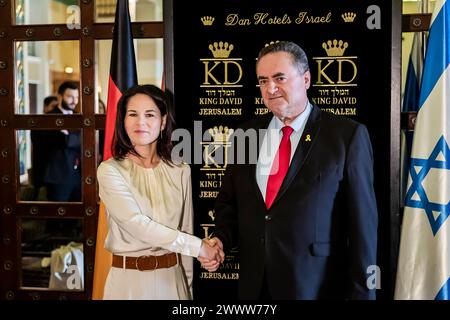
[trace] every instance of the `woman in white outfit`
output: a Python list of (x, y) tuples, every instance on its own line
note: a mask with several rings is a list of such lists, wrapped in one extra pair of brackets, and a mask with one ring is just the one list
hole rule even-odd
[(173, 125), (170, 101), (165, 93), (153, 85), (140, 85), (127, 90), (118, 102), (116, 123), (112, 151), (114, 157), (101, 163), (97, 172), (100, 198), (106, 205), (109, 229), (105, 244), (106, 249), (113, 253), (113, 262), (105, 284), (104, 299), (192, 299), (193, 257), (215, 260), (219, 265), (224, 259), (223, 253), (218, 246), (210, 246), (207, 241), (192, 235), (193, 229), (193, 215), (190, 166), (183, 164), (174, 164), (171, 159), (171, 136)]

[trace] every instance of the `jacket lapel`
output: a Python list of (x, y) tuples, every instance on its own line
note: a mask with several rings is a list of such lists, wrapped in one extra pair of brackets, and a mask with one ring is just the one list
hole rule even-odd
[(287, 173), (285, 177), (278, 193), (272, 205), (272, 208), (279, 199), (280, 199), (287, 190), (295, 177), (306, 160), (312, 147), (317, 140), (318, 135), (320, 130), (320, 117), (321, 111), (317, 106), (313, 105), (313, 108), (305, 126), (302, 136), (296, 149)]
[[(257, 183), (256, 178), (256, 163), (250, 163), (250, 168), (249, 173), (250, 175), (249, 180), (252, 186), (255, 195), (257, 195), (257, 202), (261, 204), (264, 208), (266, 208), (265, 204), (264, 199)], [(259, 135), (259, 130), (263, 129), (267, 129), (268, 126), (273, 116), (271, 113), (267, 116), (264, 116), (261, 120), (254, 128), (257, 132), (258, 136), (258, 142), (257, 155), (256, 159), (260, 158), (259, 157), (260, 150), (264, 139), (264, 135)], [(248, 151), (251, 148), (247, 148)]]

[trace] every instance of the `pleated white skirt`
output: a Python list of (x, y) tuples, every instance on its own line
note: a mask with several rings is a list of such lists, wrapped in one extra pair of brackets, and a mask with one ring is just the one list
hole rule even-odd
[(111, 267), (106, 281), (103, 300), (189, 300), (191, 297), (182, 268), (178, 265), (168, 268), (164, 268), (155, 270), (143, 271)]

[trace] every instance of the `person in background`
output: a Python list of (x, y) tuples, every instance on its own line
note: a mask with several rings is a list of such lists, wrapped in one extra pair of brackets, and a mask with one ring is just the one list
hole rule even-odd
[[(31, 182), (34, 188), (32, 200), (47, 200), (42, 197), (43, 193), (41, 188), (44, 186), (44, 181), (43, 183), (46, 168), (48, 161), (49, 149), (49, 145), (47, 140), (47, 132), (40, 130), (31, 130), (30, 134), (32, 145), (32, 175)], [(43, 101), (43, 112), (46, 114), (56, 108), (58, 104), (58, 96), (47, 96)]]
[(56, 96), (48, 96), (44, 99), (43, 104), (43, 110), (45, 114), (46, 114), (50, 112), (55, 108), (57, 107), (58, 103), (58, 97)]
[[(293, 42), (277, 42), (260, 50), (256, 66), (257, 77), (264, 103), (271, 113), (247, 123), (243, 128), (266, 129), (256, 164), (232, 165), (228, 166), (215, 206), (216, 224), (213, 241), (226, 250), (239, 244), (240, 257), (239, 296), (242, 299), (375, 299), (375, 289), (367, 288), (368, 268), (376, 265), (378, 216), (373, 183), (373, 157), (370, 139), (365, 126), (347, 118), (322, 111), (308, 101), (307, 91), (312, 83), (306, 53)], [(201, 260), (204, 267), (211, 271), (216, 270), (219, 264), (215, 261)]]
[[(47, 196), (49, 201), (81, 201), (81, 143), (80, 130), (67, 130), (63, 129), (58, 131), (52, 130), (45, 131), (45, 140), (49, 148), (48, 159), (44, 175), (44, 182), (47, 189)], [(79, 98), (79, 94), (78, 83), (71, 81), (66, 81), (61, 84), (58, 89), (58, 105), (47, 114), (52, 115), (69, 115), (73, 114)]]
[(104, 299), (192, 299), (193, 257), (199, 257), (212, 262), (222, 263), (225, 256), (218, 246), (210, 246), (208, 242), (192, 235), (193, 229), (193, 214), (191, 180), (191, 173), (189, 165), (175, 162), (171, 160), (173, 119), (171, 111), (171, 102), (167, 93), (152, 85), (137, 85), (127, 90), (120, 99), (117, 106), (117, 115), (112, 150), (113, 157), (101, 163), (97, 172), (99, 187), (99, 195), (106, 208), (109, 229), (104, 247), (113, 254), (113, 262), (105, 284)]
[[(47, 136), (47, 132), (42, 130), (30, 130), (30, 136), (32, 144), (32, 169), (31, 182), (34, 188), (33, 191), (33, 195), (31, 200), (47, 200), (46, 198), (42, 198), (44, 193), (42, 189), (44, 186), (44, 177), (46, 168), (48, 161), (49, 150), (50, 152), (48, 141), (46, 140)], [(47, 96), (43, 101), (43, 109), (44, 113), (47, 113), (54, 109), (58, 104), (58, 100), (57, 96)]]

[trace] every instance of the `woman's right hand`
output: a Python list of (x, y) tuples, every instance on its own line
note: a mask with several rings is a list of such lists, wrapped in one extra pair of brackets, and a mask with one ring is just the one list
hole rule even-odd
[(217, 237), (212, 239), (203, 239), (199, 254), (198, 259), (204, 268), (211, 272), (216, 271), (222, 262), (224, 261), (225, 255), (223, 251), (223, 246), (221, 241)]

